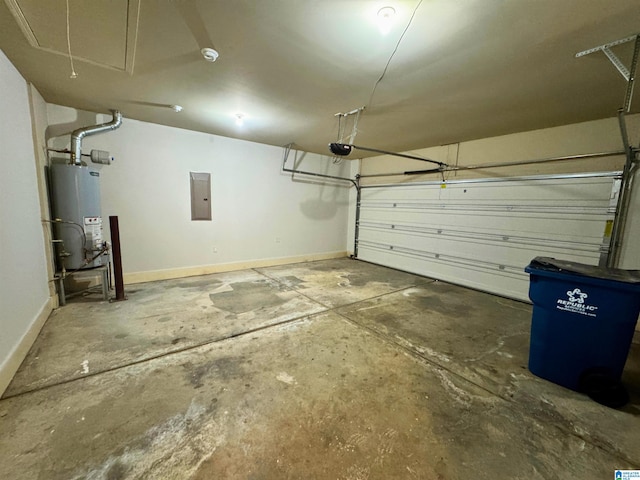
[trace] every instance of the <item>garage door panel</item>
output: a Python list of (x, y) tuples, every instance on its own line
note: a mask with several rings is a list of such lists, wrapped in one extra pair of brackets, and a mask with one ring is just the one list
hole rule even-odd
[(518, 268), (522, 265), (526, 265), (534, 257), (539, 255), (540, 249), (544, 249), (547, 256), (561, 257), (570, 260), (586, 263), (597, 263), (600, 256), (599, 246), (576, 244), (569, 246), (565, 243), (555, 243), (551, 242), (536, 244), (484, 239), (480, 237), (456, 238), (437, 236), (420, 236), (413, 234), (390, 231), (379, 230), (367, 232), (367, 239), (371, 243), (390, 250), (402, 248), (413, 250), (425, 255), (447, 255), (451, 257), (462, 257), (491, 262), (495, 264), (508, 265)]
[(491, 182), (474, 183), (469, 181), (457, 183), (409, 185), (398, 188), (368, 188), (362, 191), (362, 200), (367, 203), (375, 204), (379, 203), (383, 204), (396, 202), (403, 203), (416, 201), (426, 203), (444, 201), (453, 204), (458, 203), (482, 201), (499, 203), (528, 204), (532, 202), (543, 205), (548, 204), (557, 205), (560, 200), (565, 204), (575, 203), (586, 204), (594, 203), (599, 204), (602, 198), (608, 197), (611, 193), (611, 178), (583, 178), (581, 182), (577, 183), (575, 178), (567, 178), (560, 181), (551, 179), (547, 180), (541, 179), (532, 184), (532, 180), (515, 181), (511, 180), (507, 181), (496, 180)]
[(525, 301), (528, 299), (528, 275), (523, 272), (509, 272), (493, 270), (489, 266), (485, 267), (473, 262), (456, 261), (449, 259), (438, 260), (417, 258), (413, 255), (406, 255), (401, 252), (391, 253), (364, 245), (360, 247), (363, 255), (358, 258), (378, 264), (389, 266), (393, 263), (394, 268), (432, 278), (466, 286), (512, 298)]
[(536, 238), (549, 238), (567, 242), (582, 241), (599, 244), (603, 236), (606, 221), (611, 215), (605, 214), (591, 217), (583, 215), (579, 221), (567, 222), (566, 214), (547, 218), (543, 215), (518, 216), (502, 215), (447, 215), (443, 214), (431, 215), (417, 215), (399, 211), (395, 212), (389, 211), (367, 212), (363, 211), (360, 218), (361, 229), (365, 227), (429, 233), (438, 233), (444, 235), (473, 235), (477, 233), (489, 236)]
[(608, 248), (608, 234), (615, 214), (617, 172), (606, 173), (550, 177), (529, 177), (521, 179), (499, 179), (437, 183), (369, 186), (362, 189), (359, 220), (358, 255), (361, 259), (523, 300), (527, 300), (528, 278), (523, 269), (535, 256), (549, 256), (596, 265)]

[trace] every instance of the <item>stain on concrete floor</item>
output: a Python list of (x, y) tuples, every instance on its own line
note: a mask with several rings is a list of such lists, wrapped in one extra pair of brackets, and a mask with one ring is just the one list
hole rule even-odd
[(210, 299), (214, 307), (233, 313), (237, 315), (251, 311), (278, 307), (287, 301), (286, 299), (279, 295), (276, 287), (265, 280), (256, 282), (239, 282), (229, 285), (229, 290), (209, 294)]
[[(235, 336), (248, 331), (291, 320), (324, 310), (323, 306), (254, 271), (242, 271), (135, 285), (135, 293), (127, 292), (129, 298), (126, 302), (111, 303), (100, 301), (92, 303), (70, 303), (65, 307), (54, 312), (43, 328), (33, 347), (5, 393), (10, 396), (83, 376), (125, 366), (134, 361), (141, 361), (205, 343)], [(82, 368), (83, 361), (88, 363), (89, 373)]]
[(471, 368), (475, 374), (474, 381), (480, 381), (484, 375), (491, 385), (499, 380), (509, 382), (512, 365), (520, 372), (520, 367), (527, 365), (531, 306), (442, 282), (434, 282), (340, 308), (335, 310), (359, 324), (391, 338), (404, 346), (443, 367), (450, 367), (454, 363), (460, 368)]
[(261, 273), (294, 288), (299, 288), (299, 291), (309, 298), (320, 303), (328, 308), (333, 308), (343, 305), (364, 300), (419, 285), (428, 284), (434, 280), (351, 259), (336, 259), (319, 262), (312, 262), (274, 267), (255, 269)]
[[(215, 277), (220, 282), (203, 281), (198, 287), (172, 287), (172, 281), (160, 282), (170, 307), (148, 301), (159, 292), (156, 284), (142, 285), (126, 308), (100, 312), (110, 305), (72, 304), (55, 312), (22, 368), (13, 395), (0, 400), (0, 470), (7, 479), (84, 479), (382, 479), (611, 478), (614, 469), (640, 467), (639, 412), (637, 395), (627, 410), (615, 411), (599, 406), (583, 396), (537, 378), (521, 367), (528, 352), (526, 329), (530, 317), (528, 305), (346, 259), (297, 265), (289, 276), (305, 280), (298, 293), (282, 267)], [(245, 282), (270, 285), (279, 277), (283, 280), (265, 295), (293, 295), (283, 304), (236, 315), (212, 305), (210, 313), (190, 311), (181, 302), (211, 303), (210, 295), (226, 295), (234, 284)], [(98, 345), (82, 341), (109, 330), (111, 334), (88, 363), (89, 375), (67, 375)], [(331, 284), (337, 274), (346, 278), (355, 264), (363, 286)], [(68, 366), (60, 369), (62, 381), (38, 382), (57, 361)], [(640, 354), (636, 343), (624, 378), (636, 379)], [(280, 314), (301, 293), (299, 316)], [(101, 373), (93, 369), (115, 355), (118, 359), (114, 367)], [(335, 311), (310, 299), (315, 297), (337, 303)], [(392, 283), (379, 282), (381, 269), (396, 279)], [(211, 326), (214, 318), (216, 327), (232, 325), (224, 337)], [(145, 343), (136, 351), (126, 341), (143, 338)], [(20, 394), (19, 386), (36, 385), (36, 390)], [(360, 301), (343, 293), (354, 288)], [(88, 312), (98, 315), (99, 321), (87, 321)], [(162, 346), (178, 339), (172, 351)], [(363, 280), (368, 269), (376, 281)], [(84, 329), (88, 332), (76, 342), (72, 341)], [(70, 352), (58, 359), (66, 346)]]
[[(0, 448), (12, 462), (2, 467), (8, 478), (36, 478), (46, 472), (46, 478), (191, 478), (268, 479), (291, 478), (424, 478), (552, 478), (559, 469), (583, 479), (606, 474), (618, 459), (576, 437), (528, 416), (523, 410), (447, 372), (408, 355), (330, 312), (316, 316), (285, 336), (273, 330), (216, 343), (0, 402), (2, 435)], [(187, 372), (200, 366), (207, 372), (195, 384)], [(285, 372), (296, 380), (291, 384), (277, 380), (277, 372)]]

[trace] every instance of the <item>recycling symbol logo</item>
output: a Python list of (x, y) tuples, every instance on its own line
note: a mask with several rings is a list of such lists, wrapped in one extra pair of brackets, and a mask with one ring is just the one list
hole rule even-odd
[(569, 301), (573, 303), (584, 304), (585, 300), (588, 296), (587, 294), (582, 292), (580, 289), (576, 288), (573, 290), (567, 291), (567, 293)]

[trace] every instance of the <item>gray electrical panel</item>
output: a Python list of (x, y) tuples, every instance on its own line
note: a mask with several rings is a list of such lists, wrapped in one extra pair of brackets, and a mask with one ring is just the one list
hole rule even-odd
[(195, 172), (190, 172), (191, 213), (191, 220), (211, 220), (211, 179), (209, 173)]

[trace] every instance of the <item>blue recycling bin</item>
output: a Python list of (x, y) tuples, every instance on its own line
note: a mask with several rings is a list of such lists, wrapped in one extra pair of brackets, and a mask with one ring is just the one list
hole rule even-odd
[(545, 257), (537, 257), (524, 270), (530, 274), (529, 296), (533, 304), (529, 360), (529, 370), (536, 375), (570, 389), (588, 393), (586, 383), (589, 378), (605, 378), (610, 382), (619, 383), (629, 351), (640, 309), (640, 272), (597, 267)]

